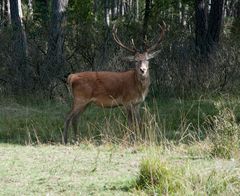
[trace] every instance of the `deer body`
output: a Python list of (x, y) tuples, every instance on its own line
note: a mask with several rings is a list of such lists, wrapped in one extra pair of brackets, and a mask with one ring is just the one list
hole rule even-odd
[(115, 41), (122, 47), (135, 54), (126, 58), (130, 61), (135, 61), (135, 68), (131, 70), (124, 72), (109, 72), (105, 71), (95, 72), (83, 72), (71, 74), (68, 77), (68, 84), (71, 90), (73, 97), (73, 103), (72, 108), (66, 118), (64, 125), (63, 141), (66, 145), (67, 141), (67, 136), (70, 123), (72, 123), (73, 128), (76, 140), (77, 129), (77, 125), (78, 119), (81, 113), (83, 113), (87, 106), (91, 103), (101, 107), (110, 107), (123, 106), (127, 110), (128, 116), (128, 120), (129, 124), (135, 123), (135, 125), (139, 124), (140, 120), (139, 109), (139, 105), (144, 101), (149, 89), (150, 82), (149, 67), (149, 59), (153, 58), (157, 53), (152, 51), (155, 50), (162, 38), (164, 31), (161, 32), (161, 36), (157, 43), (150, 48), (143, 52), (137, 51), (135, 47), (132, 49), (127, 47), (121, 43), (119, 39), (116, 35), (116, 29), (114, 29), (113, 36)]
[(76, 99), (75, 102), (84, 100), (88, 103), (93, 103), (97, 105), (97, 106), (106, 107), (125, 106), (133, 104), (133, 105), (138, 104), (144, 101), (147, 94), (150, 83), (149, 75), (143, 79), (139, 79), (137, 75), (136, 70), (131, 70), (124, 72), (83, 72), (69, 75), (68, 79), (70, 87), (72, 90), (73, 97), (77, 97), (77, 101)]
[(73, 97), (73, 104), (72, 109), (68, 115), (65, 121), (64, 132), (64, 143), (67, 143), (67, 134), (69, 127), (71, 121), (76, 139), (77, 131), (77, 125), (78, 119), (80, 114), (83, 113), (87, 106), (92, 103), (100, 107), (110, 107), (123, 106), (128, 112), (128, 118), (129, 124), (136, 123), (140, 122), (139, 108), (139, 104), (142, 103), (147, 95), (150, 83), (150, 80), (148, 68), (148, 62), (146, 65), (141, 63), (142, 64), (137, 65), (135, 69), (124, 72), (82, 72), (68, 75), (68, 84), (71, 90)]

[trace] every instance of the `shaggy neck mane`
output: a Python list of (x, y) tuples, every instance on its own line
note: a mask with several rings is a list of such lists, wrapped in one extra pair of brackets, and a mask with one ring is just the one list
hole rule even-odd
[(146, 77), (142, 77), (138, 74), (136, 70), (135, 71), (135, 75), (136, 83), (138, 87), (139, 92), (140, 90), (141, 95), (142, 93), (146, 93), (145, 91), (147, 90), (148, 92), (148, 88), (150, 84), (150, 81), (149, 72)]

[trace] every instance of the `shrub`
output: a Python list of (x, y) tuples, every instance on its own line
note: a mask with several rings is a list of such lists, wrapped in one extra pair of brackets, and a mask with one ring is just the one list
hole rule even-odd
[(219, 112), (219, 114), (213, 117), (212, 118), (212, 122), (213, 124), (210, 135), (210, 139), (212, 143), (212, 150), (211, 152), (213, 156), (216, 156), (222, 158), (226, 158), (228, 159), (233, 158), (239, 149), (239, 142), (240, 126), (236, 123), (235, 116), (232, 110), (227, 107), (224, 106), (220, 103), (216, 103), (216, 107), (218, 108)]
[(158, 195), (167, 194), (171, 194), (176, 193), (181, 191), (182, 187), (181, 183), (179, 179), (180, 170), (175, 170), (177, 169), (170, 168), (168, 164), (160, 161), (159, 159), (155, 158), (149, 158), (151, 159), (146, 159), (141, 162), (140, 167), (140, 171), (139, 176), (136, 182), (136, 187), (140, 189), (146, 189), (155, 194), (160, 194)]

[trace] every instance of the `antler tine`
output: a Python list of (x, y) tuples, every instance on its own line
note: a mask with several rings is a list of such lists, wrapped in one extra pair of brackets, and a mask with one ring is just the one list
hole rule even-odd
[(154, 50), (158, 47), (162, 40), (165, 33), (166, 27), (166, 25), (164, 21), (163, 22), (163, 26), (159, 25), (159, 26), (161, 30), (160, 35), (158, 39), (155, 44), (151, 46), (151, 47), (147, 49), (147, 52), (150, 52)]
[(117, 29), (114, 23), (112, 34), (115, 41), (119, 46), (133, 53), (137, 52), (136, 51), (135, 47), (134, 49), (126, 46), (121, 42), (117, 35)]
[(131, 39), (131, 41), (135, 51), (137, 51), (137, 49), (135, 43), (133, 39)]

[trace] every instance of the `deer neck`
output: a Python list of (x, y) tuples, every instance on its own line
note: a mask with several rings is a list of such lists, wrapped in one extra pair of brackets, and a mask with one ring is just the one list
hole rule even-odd
[(146, 95), (147, 95), (150, 83), (150, 77), (149, 73), (145, 74), (147, 75), (145, 76), (144, 77), (138, 74), (136, 70), (135, 72), (135, 76), (137, 88), (139, 92), (143, 97), (144, 95), (144, 100)]

